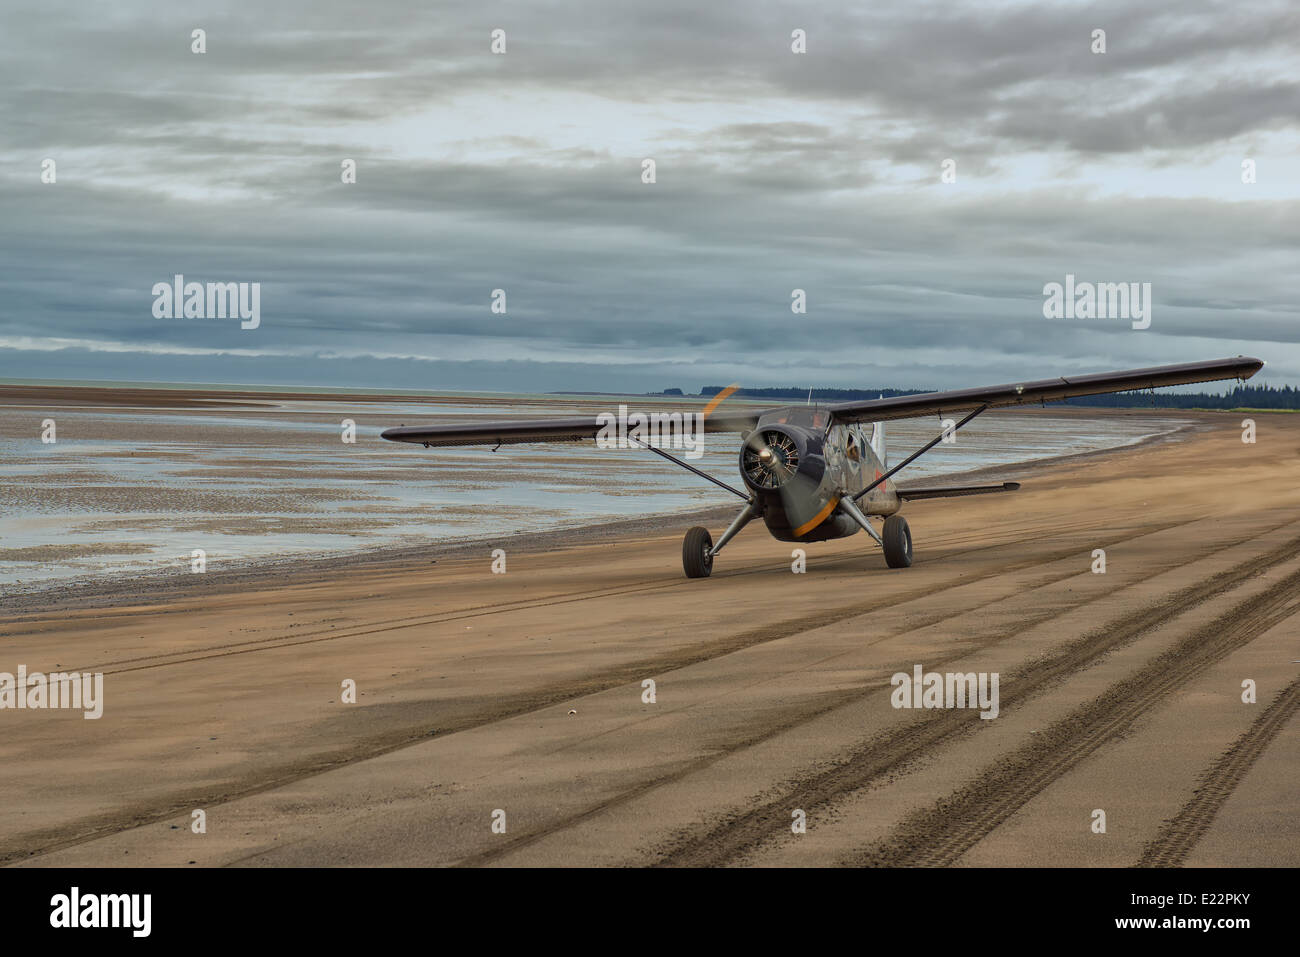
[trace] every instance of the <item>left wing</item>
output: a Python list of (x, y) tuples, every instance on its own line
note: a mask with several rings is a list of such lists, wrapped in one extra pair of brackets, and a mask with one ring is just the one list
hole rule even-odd
[(1239, 357), (1051, 379), (835, 404), (828, 407), (833, 417), (840, 422), (870, 422), (973, 410), (981, 407), (994, 408), (1040, 403), (1087, 395), (1149, 389), (1163, 386), (1252, 377), (1264, 364), (1259, 358)]
[(390, 428), (381, 433), (381, 437), (388, 440), (435, 446), (498, 445), (531, 442), (578, 441), (594, 437), (601, 427), (593, 416), (578, 418), (523, 420), (492, 420), (480, 422), (444, 425), (432, 425)]

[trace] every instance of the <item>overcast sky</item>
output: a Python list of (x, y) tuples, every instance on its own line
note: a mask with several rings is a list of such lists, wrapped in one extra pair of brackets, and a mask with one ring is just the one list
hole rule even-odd
[[(0, 377), (226, 382), (516, 391), (697, 389), (709, 384), (943, 388), (1250, 353), (1269, 361), (1261, 382), (1300, 384), (1300, 7), (1293, 2), (927, 3), (917, 0), (796, 3), (608, 2), (447, 3), (119, 0), (107, 3), (8, 0), (0, 47)], [(152, 287), (179, 272), (189, 281), (261, 282), (261, 323), (154, 318)], [(1078, 281), (1152, 283), (1151, 328), (1135, 332), (1126, 320), (1043, 318), (1044, 283)], [(791, 313), (793, 289), (807, 290), (807, 315)], [(342, 160), (356, 160), (357, 183), (341, 183)], [(489, 311), (496, 288), (506, 291), (506, 315)], [(208, 52), (191, 53), (191, 31), (202, 28)], [(791, 52), (793, 30), (806, 30), (806, 54)], [(506, 54), (491, 52), (492, 30), (505, 30)], [(643, 159), (656, 160), (656, 183), (642, 183)], [(43, 160), (55, 160), (57, 182), (41, 182)], [(1257, 182), (1242, 183), (1244, 159), (1254, 160)], [(940, 181), (944, 160), (955, 161), (956, 182)], [(1092, 53), (1095, 29), (1105, 30), (1106, 53)]]

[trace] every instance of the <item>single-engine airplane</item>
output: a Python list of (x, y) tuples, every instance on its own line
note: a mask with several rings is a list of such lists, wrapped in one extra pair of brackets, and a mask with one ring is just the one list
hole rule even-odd
[[(709, 577), (715, 557), (751, 520), (761, 517), (773, 537), (784, 542), (814, 542), (841, 538), (863, 530), (881, 547), (888, 567), (901, 569), (912, 565), (912, 538), (906, 519), (897, 513), (904, 501), (1018, 490), (1019, 483), (939, 487), (897, 487), (892, 477), (941, 441), (944, 432), (894, 466), (887, 467), (884, 421), (935, 414), (967, 412), (950, 430), (954, 432), (988, 409), (1018, 406), (1089, 395), (1251, 377), (1265, 364), (1257, 358), (1239, 357), (1216, 360), (827, 405), (787, 406), (759, 411), (706, 415), (705, 432), (742, 432), (739, 467), (745, 491), (738, 490), (656, 446), (631, 437), (632, 442), (667, 459), (743, 499), (746, 504), (715, 543), (706, 527), (689, 528), (683, 543), (683, 567), (687, 578)], [(388, 428), (382, 438), (434, 447), (576, 441), (596, 438), (608, 424), (597, 416)], [(870, 522), (873, 517), (884, 519), (879, 533)], [(869, 435), (863, 424), (873, 422)]]

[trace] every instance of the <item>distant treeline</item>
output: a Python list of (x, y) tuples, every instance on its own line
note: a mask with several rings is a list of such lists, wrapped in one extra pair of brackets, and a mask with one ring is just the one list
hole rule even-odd
[[(1239, 386), (1224, 393), (1183, 393), (1136, 391), (1081, 397), (1064, 400), (1063, 404), (1094, 407), (1212, 409), (1252, 408), (1263, 409), (1300, 409), (1300, 391), (1288, 385), (1280, 388), (1268, 386)], [(861, 401), (879, 398), (923, 394), (928, 390), (863, 389), (812, 389), (812, 400), (826, 402)], [(733, 393), (739, 397), (780, 400), (807, 401), (809, 389), (785, 388), (743, 389)], [(709, 386), (701, 390), (701, 397), (711, 397), (722, 391), (722, 387)]]
[(1300, 409), (1300, 391), (1288, 385), (1281, 388), (1266, 386), (1238, 386), (1223, 394), (1197, 393), (1171, 393), (1163, 391), (1130, 392), (1079, 397), (1066, 400), (1066, 404), (1097, 407), (1139, 407), (1217, 409), (1250, 408), (1263, 409)]

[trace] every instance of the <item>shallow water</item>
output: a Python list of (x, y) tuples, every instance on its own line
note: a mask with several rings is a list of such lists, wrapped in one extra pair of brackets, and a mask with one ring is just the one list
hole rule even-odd
[[(672, 407), (673, 403), (643, 398), (537, 398), (526, 402), (479, 396), (451, 398), (441, 404), (285, 402), (264, 409), (163, 411), (0, 406), (0, 583), (35, 585), (43, 582), (172, 567), (187, 572), (194, 549), (204, 550), (208, 566), (270, 557), (321, 556), (383, 546), (510, 536), (514, 533), (732, 503), (729, 494), (643, 450), (602, 450), (589, 443), (430, 450), (378, 439), (383, 428), (478, 415), (499, 417), (615, 411), (620, 401), (640, 410)], [(1119, 446), (1175, 429), (1187, 420), (1164, 414), (1107, 415), (1095, 417), (987, 413), (958, 435), (956, 444), (939, 446), (899, 476), (906, 484), (952, 472)], [(691, 463), (739, 488), (737, 435), (709, 434), (704, 457)], [(895, 462), (936, 434), (937, 419), (888, 423), (889, 459)], [(342, 443), (340, 422), (347, 417), (356, 421), (356, 444)], [(41, 421), (55, 418), (58, 442), (40, 442)]]

